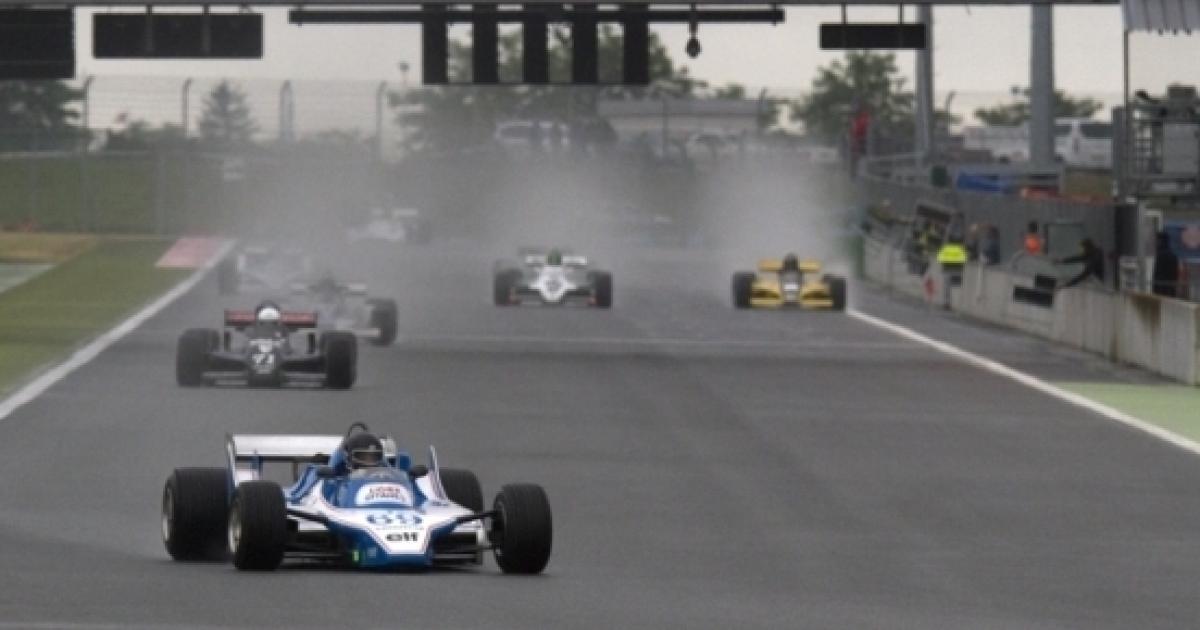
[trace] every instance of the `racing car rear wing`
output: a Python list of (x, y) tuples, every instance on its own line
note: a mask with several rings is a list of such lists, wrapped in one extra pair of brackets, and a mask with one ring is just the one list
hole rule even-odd
[[(344, 437), (336, 435), (275, 435), (227, 434), (226, 453), (233, 486), (262, 477), (263, 464), (271, 462), (291, 463), (293, 470), (293, 477), (297, 476), (301, 464), (327, 465), (334, 453), (344, 441)], [(415, 481), (425, 495), (450, 501), (441, 481), (440, 467), (435, 449), (430, 445), (428, 456), (428, 473)], [(410, 462), (407, 454), (401, 454), (394, 439), (385, 435), (380, 438), (383, 446), (385, 458), (405, 470), (409, 470)]]
[[(562, 258), (562, 265), (570, 267), (588, 267), (588, 260), (585, 256), (577, 255), (564, 255)], [(524, 257), (524, 264), (530, 266), (541, 266), (546, 264), (547, 258), (546, 254), (529, 254)]]
[[(259, 461), (266, 462), (288, 462), (325, 464), (343, 442), (343, 437), (336, 435), (263, 435), (229, 434), (227, 438), (227, 448), (230, 464), (235, 466), (239, 463)], [(381, 439), (386, 457), (391, 459), (397, 456), (397, 447), (395, 441), (388, 436)]]
[[(757, 267), (759, 271), (767, 273), (776, 273), (782, 270), (783, 263), (782, 259), (759, 259)], [(821, 269), (821, 265), (819, 261), (808, 259), (799, 261), (798, 270), (803, 273), (818, 273)]]
[[(317, 324), (317, 312), (298, 312), (286, 311), (281, 314), (281, 323), (287, 327), (296, 329), (303, 328), (315, 328)], [(253, 311), (247, 310), (225, 310), (224, 315), (225, 327), (242, 328), (255, 324), (255, 315)]]
[[(338, 283), (336, 286), (337, 291), (348, 295), (359, 296), (365, 296), (368, 294), (367, 285), (364, 283)], [(294, 294), (306, 294), (312, 292), (318, 292), (319, 285), (315, 283), (297, 282), (293, 282), (290, 286), (290, 292)]]

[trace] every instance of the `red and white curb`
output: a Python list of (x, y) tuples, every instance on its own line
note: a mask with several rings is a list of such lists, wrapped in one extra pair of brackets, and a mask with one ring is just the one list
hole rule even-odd
[(106, 349), (143, 324), (177, 299), (195, 287), (204, 277), (234, 246), (234, 241), (223, 241), (211, 254), (190, 276), (113, 328), (100, 335), (84, 346), (75, 351), (70, 357), (40, 375), (0, 402), (0, 420), (5, 419), (19, 408), (33, 400), (74, 371), (87, 364)]

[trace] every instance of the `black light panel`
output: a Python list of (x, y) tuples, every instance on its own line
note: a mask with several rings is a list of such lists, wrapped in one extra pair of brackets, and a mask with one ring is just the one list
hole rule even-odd
[(820, 25), (820, 45), (822, 50), (866, 49), (926, 49), (926, 25), (920, 24), (844, 23), (825, 23)]
[(75, 74), (74, 23), (72, 9), (0, 9), (0, 80), (71, 79)]
[(263, 27), (261, 14), (250, 13), (208, 14), (157, 14), (135, 13), (119, 14), (108, 13), (93, 15), (93, 54), (95, 58), (230, 59), (255, 59), (263, 57)]
[(428, 85), (440, 85), (449, 83), (448, 68), (448, 25), (446, 19), (435, 16), (425, 18), (422, 24), (422, 83)]

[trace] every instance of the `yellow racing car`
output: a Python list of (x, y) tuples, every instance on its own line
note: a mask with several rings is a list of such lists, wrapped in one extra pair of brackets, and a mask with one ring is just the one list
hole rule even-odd
[(739, 272), (734, 274), (732, 281), (733, 304), (737, 309), (758, 308), (788, 308), (844, 310), (846, 305), (846, 278), (828, 274), (821, 274), (821, 263), (811, 260), (798, 260), (795, 255), (789, 254), (781, 259), (765, 259), (759, 261), (757, 272)]

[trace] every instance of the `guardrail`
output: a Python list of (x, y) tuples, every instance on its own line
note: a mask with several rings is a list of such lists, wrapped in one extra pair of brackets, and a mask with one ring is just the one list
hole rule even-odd
[(1102, 355), (1114, 361), (1136, 365), (1190, 385), (1200, 385), (1200, 304), (1140, 293), (1118, 292), (1080, 286), (1054, 291), (1049, 305), (1016, 300), (1014, 296), (1020, 288), (1033, 290), (1033, 278), (1015, 274), (1005, 268), (969, 263), (962, 271), (960, 284), (950, 283), (935, 261), (922, 276), (910, 272), (903, 252), (885, 242), (868, 238), (864, 248), (864, 272), (867, 278), (903, 293), (927, 300), (931, 304), (955, 310), (975, 319), (1029, 333), (1056, 342)]

